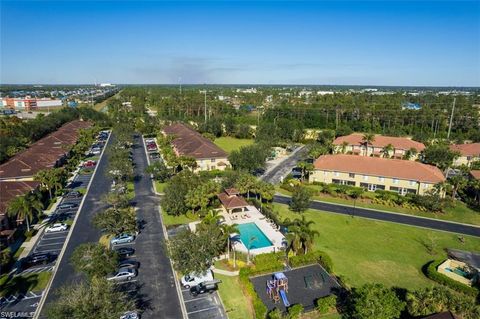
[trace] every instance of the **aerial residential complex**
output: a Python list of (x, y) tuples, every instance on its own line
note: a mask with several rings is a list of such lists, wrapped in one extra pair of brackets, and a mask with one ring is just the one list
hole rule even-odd
[(68, 149), (77, 141), (80, 129), (84, 129), (91, 126), (90, 122), (76, 120), (65, 124), (56, 131), (32, 144), (29, 148), (18, 154), (6, 162), (0, 165), (0, 240), (5, 241), (9, 241), (14, 232), (15, 225), (10, 224), (7, 217), (7, 208), (10, 201), (17, 196), (23, 195), (37, 188), (39, 183), (34, 180), (34, 175), (41, 170), (55, 167), (61, 164), (68, 154)]
[(380, 157), (384, 156), (383, 152), (385, 147), (390, 145), (394, 148), (389, 151), (389, 157), (401, 159), (405, 157), (408, 151), (415, 150), (416, 152), (411, 154), (409, 159), (414, 160), (418, 158), (418, 154), (425, 148), (425, 144), (403, 137), (395, 137), (379, 135), (375, 135), (373, 141), (367, 144), (363, 139), (364, 135), (360, 133), (354, 133), (349, 135), (336, 138), (333, 143), (334, 144), (336, 153), (344, 153), (367, 156), (373, 156)]
[(162, 130), (165, 135), (171, 135), (175, 137), (172, 142), (172, 146), (177, 156), (187, 156), (195, 158), (197, 163), (196, 171), (223, 170), (231, 165), (230, 164), (227, 158), (228, 154), (202, 135), (194, 130), (181, 123), (177, 123), (166, 127)]
[(370, 191), (381, 190), (387, 190), (396, 192), (402, 195), (409, 193), (422, 195), (433, 188), (435, 184), (445, 181), (443, 173), (436, 167), (413, 161), (372, 157), (361, 157), (353, 155), (348, 155), (338, 154), (336, 155), (324, 155), (319, 157), (314, 163), (315, 170), (310, 176), (310, 182), (316, 182), (331, 183), (361, 187)]

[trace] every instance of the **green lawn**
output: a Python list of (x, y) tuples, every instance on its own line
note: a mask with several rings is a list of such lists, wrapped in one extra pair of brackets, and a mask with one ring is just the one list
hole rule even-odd
[(231, 277), (218, 274), (215, 274), (215, 278), (222, 281), (219, 285), (219, 293), (225, 308), (227, 314), (229, 319), (239, 319), (252, 318), (254, 317), (253, 312), (249, 298), (244, 294), (240, 287), (240, 283), (238, 277)]
[(250, 145), (254, 143), (254, 139), (240, 139), (232, 137), (221, 137), (216, 139), (215, 139), (214, 143), (228, 153), (230, 153), (235, 150), (237, 150), (244, 146)]
[[(480, 213), (473, 210), (466, 206), (464, 203), (457, 201), (453, 207), (448, 207), (445, 213), (434, 213), (421, 211), (398, 206), (388, 206), (380, 204), (366, 202), (359, 199), (354, 203), (358, 207), (368, 208), (373, 209), (407, 214), (444, 220), (476, 225), (480, 225)], [(321, 194), (322, 195), (315, 196), (311, 199), (322, 201), (353, 206), (353, 200), (337, 197), (333, 197)], [(291, 193), (277, 186), (276, 189), (280, 194), (291, 195)], [(365, 193), (365, 196), (372, 195), (373, 197), (373, 193)], [(315, 188), (314, 184), (309, 186), (309, 188)]]
[[(341, 277), (345, 283), (351, 286), (357, 286), (369, 282), (376, 282), (391, 286), (413, 289), (435, 285), (435, 284), (424, 276), (421, 269), (428, 261), (445, 257), (444, 248), (456, 248), (465, 250), (480, 251), (480, 238), (465, 236), (465, 244), (461, 243), (457, 235), (444, 232), (434, 231), (414, 227), (347, 216), (313, 210), (308, 210), (303, 214), (309, 219), (315, 222), (314, 228), (321, 234), (315, 239), (315, 248), (327, 252), (333, 260), (335, 274)], [(300, 216), (289, 211), (287, 205), (274, 204), (276, 210), (282, 218), (294, 218)], [(433, 247), (433, 254), (428, 253), (427, 246)]]
[(192, 219), (191, 219), (185, 215), (176, 216), (167, 214), (162, 208), (162, 216), (163, 222), (165, 226), (166, 227), (184, 224), (187, 224), (194, 221), (198, 220), (198, 218)]
[(51, 272), (41, 272), (41, 273), (25, 275), (23, 276), (16, 276), (9, 279), (2, 287), (0, 291), (0, 296), (5, 296), (23, 294), (27, 293), (28, 291), (32, 291), (37, 292), (43, 290), (46, 286), (52, 274)]
[(167, 185), (167, 183), (162, 183), (158, 181), (154, 181), (156, 190), (159, 193), (163, 193), (165, 188)]

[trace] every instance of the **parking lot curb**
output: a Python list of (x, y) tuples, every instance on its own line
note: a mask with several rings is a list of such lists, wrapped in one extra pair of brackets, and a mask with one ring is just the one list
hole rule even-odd
[[(176, 278), (176, 273), (173, 267), (173, 265), (170, 258), (168, 258), (169, 262), (172, 272), (175, 277), (175, 284), (180, 303), (181, 311), (182, 309), (183, 318), (186, 319), (188, 318), (187, 312), (184, 301), (180, 286), (178, 282), (178, 278)], [(168, 235), (163, 219), (162, 213), (162, 209), (160, 205), (158, 205), (158, 211), (162, 226), (162, 231), (164, 235), (165, 241), (169, 240), (168, 239)], [(147, 162), (150, 166), (150, 162), (145, 142), (143, 135), (142, 136), (142, 142), (144, 151), (147, 159)], [(158, 197), (158, 193), (156, 191), (155, 185), (152, 178), (150, 180), (153, 186), (154, 192)], [(156, 142), (157, 146), (158, 148), (158, 142), (157, 144)]]
[(39, 319), (39, 318), (47, 297), (50, 292), (50, 289), (58, 269), (57, 265), (59, 265), (62, 259), (70, 239), (83, 206), (90, 189), (91, 185), (102, 160), (103, 160), (103, 156), (111, 137), (111, 131), (109, 131), (109, 135), (96, 166), (90, 179), (85, 193), (79, 206), (73, 222), (70, 229), (61, 251), (56, 261), (53, 271), (52, 275), (47, 285), (44, 290), (45, 292), (40, 300), (37, 308), (34, 315), (33, 319)]

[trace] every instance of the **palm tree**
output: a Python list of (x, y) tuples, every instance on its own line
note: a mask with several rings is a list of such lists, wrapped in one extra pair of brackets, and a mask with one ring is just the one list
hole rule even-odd
[(404, 159), (409, 160), (413, 157), (415, 157), (418, 153), (418, 151), (414, 148), (413, 147), (409, 149), (405, 152)]
[(289, 244), (289, 249), (291, 249), (295, 252), (297, 252), (301, 249), (303, 249), (305, 255), (313, 244), (314, 237), (319, 235), (318, 231), (311, 229), (311, 226), (315, 224), (315, 222), (311, 220), (307, 220), (304, 215), (300, 219), (296, 219), (291, 223), (288, 219), (284, 222), (288, 227), (287, 240)]
[(465, 187), (467, 183), (466, 179), (462, 176), (451, 176), (447, 181), (447, 183), (451, 186), (452, 194), (452, 199), (455, 200), (458, 192), (459, 191)]
[(250, 250), (252, 242), (255, 242), (253, 241), (257, 240), (257, 237), (253, 236), (251, 236), (248, 241), (247, 246), (247, 252), (248, 250), (247, 257), (247, 265), (251, 264), (250, 263)]
[(384, 146), (382, 150), (382, 153), (384, 157), (388, 158), (390, 157), (390, 153), (394, 151), (394, 146), (391, 144), (387, 144), (389, 145)]
[(32, 194), (25, 194), (27, 195), (19, 196), (15, 197), (9, 204), (7, 209), (8, 215), (14, 217), (18, 220), (26, 220), (27, 226), (27, 230), (30, 231), (30, 223), (34, 218), (36, 214), (41, 212), (43, 208), (42, 204), (38, 198)]
[(365, 156), (367, 155), (368, 151), (368, 146), (373, 143), (375, 139), (375, 135), (372, 133), (365, 133), (362, 138), (363, 144), (365, 147)]
[(344, 154), (346, 153), (347, 148), (349, 145), (349, 143), (347, 141), (343, 141), (341, 144), (341, 153)]
[(230, 235), (234, 233), (238, 233), (239, 232), (236, 224), (229, 225), (227, 224), (221, 224), (220, 227), (222, 233), (227, 239), (227, 252), (228, 260), (230, 260)]

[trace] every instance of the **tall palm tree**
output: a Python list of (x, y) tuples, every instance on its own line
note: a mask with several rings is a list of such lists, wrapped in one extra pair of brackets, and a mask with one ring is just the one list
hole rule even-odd
[(9, 216), (14, 217), (18, 220), (25, 220), (27, 224), (27, 230), (30, 231), (30, 222), (35, 218), (36, 214), (41, 212), (43, 208), (42, 204), (38, 198), (32, 194), (25, 194), (27, 195), (19, 196), (15, 197), (9, 204), (7, 211)]
[(388, 158), (390, 157), (390, 153), (394, 151), (394, 146), (391, 144), (387, 144), (389, 145), (384, 146), (382, 150), (382, 153), (384, 157)]
[(318, 231), (311, 229), (311, 226), (315, 224), (315, 222), (311, 220), (307, 220), (305, 216), (302, 216), (301, 219), (296, 219), (291, 222), (286, 219), (284, 223), (288, 226), (287, 240), (289, 245), (288, 247), (295, 252), (297, 252), (302, 249), (303, 249), (305, 255), (313, 245), (314, 237), (319, 235)]
[(367, 155), (368, 151), (368, 146), (373, 143), (375, 139), (375, 135), (372, 133), (365, 133), (362, 138), (363, 144), (365, 147), (365, 156)]
[(220, 229), (223, 235), (226, 237), (227, 241), (227, 252), (228, 260), (230, 260), (230, 235), (234, 233), (238, 233), (239, 232), (236, 224), (229, 225), (227, 224), (221, 224), (220, 227)]
[(343, 141), (341, 145), (341, 153), (344, 154), (346, 153), (347, 148), (349, 145), (350, 144), (346, 141)]

